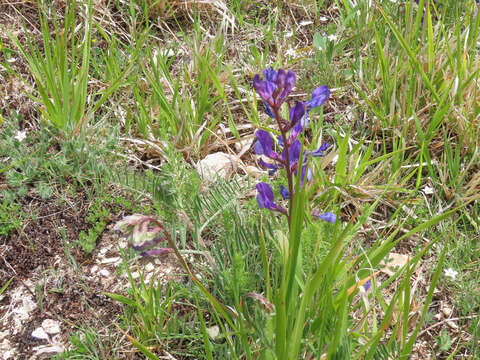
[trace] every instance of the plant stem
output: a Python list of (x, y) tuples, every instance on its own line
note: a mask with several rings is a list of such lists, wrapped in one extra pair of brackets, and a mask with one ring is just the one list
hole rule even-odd
[(284, 130), (284, 126), (282, 126), (282, 118), (277, 107), (272, 107), (274, 115), (279, 127), (284, 144), (285, 154), (285, 166), (287, 179), (288, 183), (289, 193), (290, 194), (289, 199), (289, 206), (287, 216), (289, 227), (290, 228), (291, 223), (291, 219), (293, 204), (293, 185), (292, 172), (290, 167), (289, 148), (286, 131)]

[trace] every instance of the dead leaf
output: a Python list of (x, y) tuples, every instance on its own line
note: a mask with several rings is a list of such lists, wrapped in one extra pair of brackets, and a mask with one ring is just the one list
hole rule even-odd
[(408, 255), (399, 254), (395, 253), (390, 253), (387, 258), (386, 258), (380, 262), (380, 266), (382, 266), (383, 267), (379, 270), (382, 272), (390, 276), (394, 275), (396, 271), (402, 267), (407, 264), (409, 257)]

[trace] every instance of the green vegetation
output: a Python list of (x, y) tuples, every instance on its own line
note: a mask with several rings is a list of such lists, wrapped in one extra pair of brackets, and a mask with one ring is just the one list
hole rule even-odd
[[(7, 96), (0, 100), (0, 246), (19, 240), (26, 225), (35, 227), (44, 218), (55, 217), (63, 255), (75, 272), (101, 277), (90, 270), (104, 235), (111, 236), (114, 223), (128, 238), (130, 248), (113, 248), (124, 260), (114, 273), (123, 287), (103, 290), (108, 300), (124, 308), (106, 323), (99, 317), (70, 324), (64, 340), (72, 346), (56, 359), (122, 359), (135, 352), (149, 359), (408, 359), (414, 352), (418, 358), (479, 358), (480, 321), (479, 230), (480, 200), (480, 115), (479, 88), (480, 65), (478, 4), (469, 0), (349, 1), (345, 0), (184, 2), (139, 0), (101, 2), (78, 0), (61, 4), (39, 0), (34, 6), (36, 19), (19, 4), (5, 6), (19, 21), (0, 28), (0, 84)], [(322, 157), (308, 157), (312, 180), (300, 186), (300, 176), (268, 175), (252, 148), (259, 130), (270, 131), (276, 152), (283, 154), (277, 137), (287, 132), (265, 111), (265, 96), (251, 85), (253, 76), (269, 68), (295, 70), (297, 82), (287, 103), (277, 109), (286, 120), (295, 101), (309, 101), (313, 90), (324, 84), (331, 88), (328, 102), (309, 111), (310, 125), (298, 134), (304, 150), (313, 151), (327, 141), (331, 146)], [(235, 165), (229, 178), (210, 181), (199, 175), (199, 161), (216, 152), (231, 154)], [(259, 208), (254, 187), (261, 181), (272, 187), (275, 202), (287, 210), (287, 216)], [(337, 217), (334, 223), (318, 221), (314, 213), (319, 209)], [(8, 282), (2, 294), (15, 288), (17, 274), (6, 273)], [(39, 284), (37, 301), (44, 311), (48, 295)], [(289, 186), (290, 198), (282, 200), (279, 186)], [(145, 269), (155, 263), (156, 276)], [(68, 210), (76, 216), (56, 216)], [(60, 222), (76, 220), (75, 227)]]

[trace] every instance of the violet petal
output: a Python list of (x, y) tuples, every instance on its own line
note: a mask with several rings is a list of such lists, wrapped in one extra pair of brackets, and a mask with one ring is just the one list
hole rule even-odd
[(332, 223), (335, 223), (336, 221), (336, 214), (329, 212), (328, 212), (318, 215), (314, 215), (317, 217), (322, 220)]
[(330, 94), (330, 92), (329, 88), (325, 85), (318, 87), (312, 92), (312, 98), (307, 103), (307, 111), (313, 108), (323, 105), (323, 104), (328, 98)]
[(305, 103), (301, 102), (297, 102), (290, 110), (289, 116), (290, 120), (290, 123), (292, 127), (294, 126), (301, 120), (305, 113)]
[(257, 202), (260, 208), (267, 208), (265, 209), (273, 210), (277, 208), (277, 206), (274, 202), (274, 196), (273, 191), (269, 185), (263, 182), (261, 182), (256, 185), (256, 188), (258, 192), (257, 198)]
[(289, 190), (284, 187), (285, 186), (280, 186), (280, 193), (283, 199), (289, 199), (290, 195)]

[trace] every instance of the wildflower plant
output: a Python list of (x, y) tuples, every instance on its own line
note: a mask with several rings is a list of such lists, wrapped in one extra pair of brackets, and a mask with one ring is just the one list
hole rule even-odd
[[(344, 248), (355, 239), (380, 201), (383, 195), (364, 207), (357, 218), (345, 224), (340, 221), (334, 212), (326, 212), (316, 207), (310, 208), (312, 191), (306, 191), (315, 176), (312, 158), (324, 156), (331, 145), (323, 142), (317, 149), (309, 149), (304, 131), (312, 120), (312, 110), (323, 105), (331, 94), (327, 86), (316, 87), (308, 100), (292, 103), (288, 97), (296, 84), (295, 72), (269, 68), (253, 78), (253, 87), (262, 100), (265, 112), (273, 121), (274, 126), (260, 128), (255, 134), (254, 151), (263, 157), (258, 162), (272, 175), (276, 173), (284, 174), (286, 185), (274, 190), (266, 181), (256, 184), (258, 208), (271, 211), (269, 218), (284, 218), (276, 225), (287, 224), (287, 229), (272, 229), (261, 224), (251, 234), (249, 246), (257, 246), (262, 264), (263, 281), (260, 289), (240, 292), (238, 284), (229, 285), (235, 289), (233, 297), (225, 298), (196, 275), (171, 236), (159, 220), (149, 216), (132, 215), (116, 225), (116, 229), (131, 235), (131, 246), (145, 256), (158, 256), (170, 252), (175, 254), (193, 282), (210, 304), (210, 325), (213, 321), (221, 330), (225, 345), (217, 344), (208, 338), (205, 320), (201, 325), (204, 337), (206, 359), (212, 359), (227, 349), (229, 359), (272, 359), (293, 360), (301, 358), (330, 359), (371, 359), (387, 352), (393, 358), (408, 358), (433, 296), (433, 292), (441, 272), (445, 251), (440, 257), (438, 268), (433, 275), (419, 320), (414, 323), (410, 320), (412, 292), (410, 280), (417, 264), (434, 243), (430, 242), (383, 284), (375, 282), (381, 262), (400, 241), (437, 223), (458, 209), (454, 209), (422, 223), (403, 235), (399, 234), (400, 225), (394, 231), (380, 233), (378, 242), (356, 254), (345, 255)], [(397, 284), (394, 295), (385, 300), (381, 292), (396, 280)], [(235, 253), (230, 261), (235, 267), (248, 270)], [(148, 358), (155, 358), (144, 346), (136, 345)], [(395, 178), (385, 186), (384, 194), (388, 192)], [(157, 248), (164, 239), (169, 248)], [(223, 256), (228, 257), (229, 253), (225, 248)], [(346, 152), (340, 152), (341, 157), (347, 157)], [(239, 280), (237, 274), (230, 281)], [(395, 224), (395, 213), (390, 223)]]
[[(282, 69), (276, 70), (269, 68), (264, 71), (264, 81), (257, 73), (253, 80), (253, 86), (262, 99), (265, 107), (265, 113), (276, 121), (280, 134), (276, 142), (281, 153), (274, 151), (274, 140), (268, 131), (261, 129), (255, 133), (257, 140), (254, 145), (254, 149), (257, 155), (264, 155), (274, 162), (266, 162), (262, 159), (258, 160), (260, 164), (269, 170), (269, 174), (273, 175), (278, 169), (285, 169), (289, 189), (281, 186), (280, 191), (282, 198), (290, 200), (288, 210), (274, 202), (274, 196), (272, 188), (267, 184), (263, 182), (258, 183), (256, 187), (258, 192), (257, 199), (259, 207), (279, 212), (287, 216), (289, 225), (291, 223), (294, 194), (294, 185), (295, 177), (299, 177), (300, 189), (305, 181), (309, 182), (312, 178), (312, 173), (308, 163), (309, 157), (317, 157), (324, 156), (324, 152), (331, 146), (327, 143), (323, 143), (317, 150), (310, 152), (304, 150), (305, 146), (299, 138), (309, 122), (309, 114), (312, 109), (323, 105), (330, 95), (330, 91), (327, 86), (322, 86), (315, 89), (310, 100), (306, 102), (297, 102), (288, 108), (289, 120), (283, 118), (281, 110), (294, 86), (296, 79), (295, 73), (291, 70), (287, 72)], [(324, 220), (334, 223), (337, 216), (331, 213), (316, 215)]]

